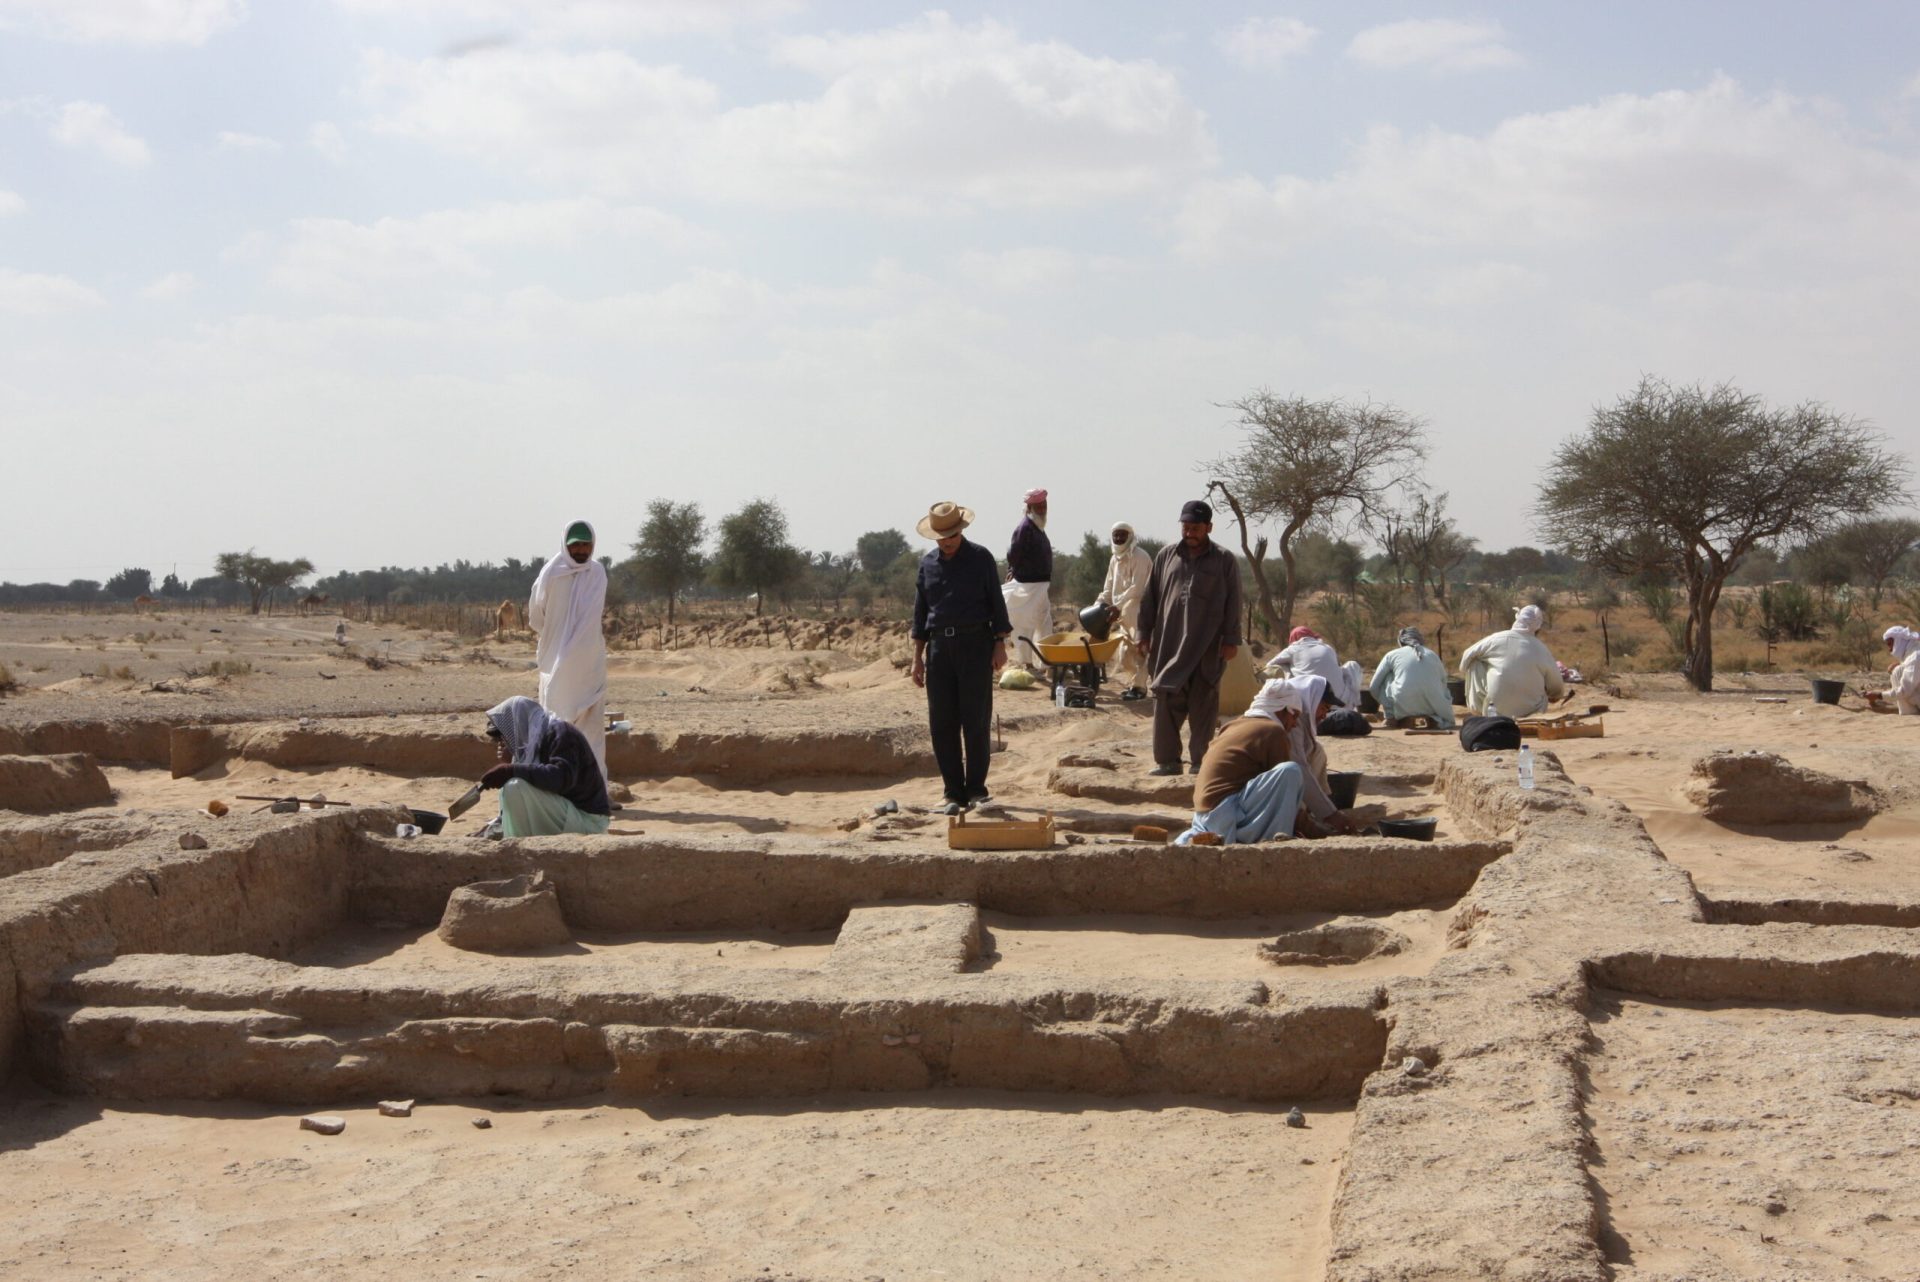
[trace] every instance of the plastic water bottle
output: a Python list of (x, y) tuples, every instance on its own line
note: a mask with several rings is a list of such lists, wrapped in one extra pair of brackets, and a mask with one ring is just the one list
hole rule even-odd
[(1520, 789), (1526, 791), (1534, 790), (1535, 784), (1533, 755), (1530, 746), (1523, 744), (1518, 751), (1518, 781)]
[(611, 723), (608, 728), (610, 733), (623, 735), (631, 732), (633, 728), (633, 722), (629, 720), (618, 720)]

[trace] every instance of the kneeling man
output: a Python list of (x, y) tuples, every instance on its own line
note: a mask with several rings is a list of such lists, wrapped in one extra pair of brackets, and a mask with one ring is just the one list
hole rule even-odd
[(516, 695), (489, 709), (487, 735), (494, 740), (500, 762), (482, 775), (481, 787), (501, 790), (500, 836), (523, 837), (569, 833), (605, 833), (612, 813), (606, 783), (587, 738), (576, 725), (551, 715), (532, 699)]
[(1316, 837), (1355, 831), (1355, 827), (1308, 778), (1306, 764), (1298, 760), (1294, 731), (1304, 713), (1302, 690), (1284, 678), (1266, 683), (1245, 714), (1227, 725), (1212, 740), (1201, 763), (1194, 790), (1195, 813), (1191, 827), (1174, 840), (1187, 846), (1199, 832), (1212, 833), (1228, 844), (1248, 844), (1296, 836)]

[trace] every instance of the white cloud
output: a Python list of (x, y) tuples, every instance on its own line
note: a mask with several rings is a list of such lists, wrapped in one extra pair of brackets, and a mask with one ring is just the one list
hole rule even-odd
[(1524, 59), (1506, 43), (1505, 32), (1497, 22), (1469, 22), (1441, 19), (1403, 21), (1369, 28), (1357, 34), (1346, 49), (1347, 56), (1366, 65), (1389, 69), (1419, 66), (1442, 72), (1462, 72), (1518, 66)]
[(341, 8), (364, 16), (413, 22), (454, 23), (501, 33), (506, 40), (521, 34), (533, 39), (573, 38), (613, 40), (691, 32), (725, 31), (741, 25), (762, 23), (802, 10), (799, 0), (334, 0)]
[(198, 281), (191, 272), (175, 271), (157, 278), (141, 289), (140, 293), (145, 298), (164, 301), (183, 297), (193, 292), (198, 287)]
[(24, 198), (11, 191), (0, 187), (0, 217), (22, 213), (27, 207)]
[(1254, 17), (1232, 30), (1219, 33), (1217, 43), (1230, 59), (1249, 68), (1266, 70), (1277, 69), (1289, 59), (1306, 51), (1319, 34), (1318, 29), (1298, 19), (1285, 17)]
[(66, 276), (20, 272), (0, 267), (0, 312), (31, 316), (42, 316), (100, 305), (104, 300), (98, 292)]
[(281, 144), (274, 139), (250, 133), (238, 131), (221, 131), (217, 137), (217, 144), (221, 149), (248, 152), (269, 152), (281, 150)]
[(311, 126), (308, 133), (309, 144), (326, 160), (336, 165), (344, 163), (347, 155), (347, 144), (342, 131), (332, 122), (320, 121)]
[(145, 141), (128, 131), (108, 107), (90, 101), (73, 101), (62, 106), (56, 114), (50, 129), (51, 138), (63, 145), (78, 149), (92, 150), (115, 163), (130, 167), (142, 167), (151, 161), (151, 153)]
[(619, 50), (578, 53), (499, 47), (456, 59), (414, 60), (383, 53), (368, 56), (362, 81), (376, 128), (609, 193), (662, 189), (757, 204), (929, 208), (956, 201), (996, 207), (1073, 204), (1139, 193), (1200, 170), (1215, 154), (1201, 113), (1183, 97), (1174, 75), (1153, 63), (1096, 58), (1059, 42), (1030, 42), (997, 22), (962, 25), (937, 12), (901, 27), (858, 35), (831, 34), (778, 41), (772, 60), (822, 81), (818, 96), (729, 107), (716, 86), (675, 67), (645, 65)]
[(387, 218), (364, 224), (336, 218), (297, 219), (277, 248), (252, 236), (228, 252), (232, 261), (248, 262), (271, 256), (270, 279), (292, 293), (346, 303), (372, 302), (428, 287), (471, 285), (493, 279), (492, 255), (518, 250), (600, 250), (613, 243), (643, 241), (682, 254), (704, 251), (718, 242), (710, 235), (674, 217), (647, 208), (613, 205), (594, 199), (488, 205), (476, 208), (437, 211), (411, 218)]
[(1572, 245), (1638, 228), (1663, 228), (1670, 237), (1689, 227), (1766, 230), (1773, 237), (1803, 233), (1831, 243), (1841, 227), (1857, 228), (1885, 248), (1899, 244), (1892, 229), (1920, 197), (1920, 162), (1866, 144), (1826, 105), (1781, 94), (1753, 97), (1724, 76), (1697, 90), (1614, 96), (1591, 104), (1510, 118), (1482, 136), (1432, 131), (1412, 135), (1385, 126), (1371, 129), (1336, 174), (1317, 180), (1287, 174), (1266, 185), (1246, 175), (1204, 186), (1195, 191), (1179, 217), (1183, 248), (1202, 255), (1284, 249), (1353, 227), (1384, 231), (1407, 242), (1459, 245)]
[(0, 29), (29, 30), (58, 39), (82, 43), (111, 42), (202, 45), (215, 34), (238, 23), (246, 12), (246, 0), (0, 0)]

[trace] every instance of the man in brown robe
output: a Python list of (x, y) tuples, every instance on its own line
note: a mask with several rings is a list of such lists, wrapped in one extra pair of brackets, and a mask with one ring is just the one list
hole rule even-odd
[(1141, 601), (1138, 636), (1155, 702), (1153, 745), (1157, 776), (1180, 773), (1180, 727), (1187, 724), (1190, 768), (1196, 774), (1217, 726), (1221, 676), (1241, 643), (1241, 586), (1233, 554), (1211, 542), (1212, 509), (1198, 499), (1183, 505), (1180, 516), (1182, 538), (1158, 554)]

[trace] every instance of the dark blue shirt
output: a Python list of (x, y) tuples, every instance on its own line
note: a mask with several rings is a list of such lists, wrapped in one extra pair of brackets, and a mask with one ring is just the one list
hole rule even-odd
[(1014, 533), (1007, 555), (1007, 563), (1015, 581), (1025, 583), (1049, 582), (1051, 578), (1053, 557), (1049, 537), (1029, 516), (1023, 518)]
[(591, 747), (582, 732), (575, 725), (555, 719), (538, 747), (535, 764), (511, 766), (511, 774), (544, 791), (556, 794), (574, 803), (585, 814), (610, 816), (611, 806), (605, 782)]
[(934, 630), (950, 627), (989, 628), (995, 636), (1005, 636), (1012, 631), (994, 557), (983, 547), (963, 539), (951, 558), (943, 559), (937, 547), (921, 558), (917, 574), (912, 633), (914, 640), (925, 641)]

